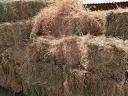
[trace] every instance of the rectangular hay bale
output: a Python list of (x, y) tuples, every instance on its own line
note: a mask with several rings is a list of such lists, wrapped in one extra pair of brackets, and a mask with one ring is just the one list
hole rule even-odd
[(31, 21), (27, 20), (29, 21), (23, 21), (12, 23), (6, 23), (0, 24), (0, 48), (5, 48), (15, 45), (20, 44), (24, 44), (29, 41), (29, 38), (31, 30)]
[(108, 14), (106, 18), (106, 31), (105, 35), (108, 37), (116, 37), (124, 40), (128, 39), (128, 12), (121, 12), (123, 13), (119, 12), (115, 12), (117, 13), (112, 12)]
[(125, 73), (128, 69), (127, 70), (127, 65), (128, 55), (127, 54), (128, 50), (124, 48), (128, 46), (128, 45), (124, 45), (126, 46), (124, 47), (122, 40), (118, 40), (116, 41), (113, 39), (106, 39), (98, 38), (93, 40), (92, 40), (90, 44), (89, 42), (88, 48), (89, 48), (88, 52), (87, 61), (88, 61), (87, 68), (88, 71), (96, 74), (101, 77), (108, 78), (116, 82), (121, 83), (125, 78)]
[(85, 81), (84, 96), (127, 96), (128, 94), (128, 89), (127, 85), (122, 86), (119, 84), (111, 80), (105, 79), (107, 78), (102, 78), (94, 74), (86, 74), (85, 80), (84, 83)]
[(0, 22), (10, 22), (19, 20), (31, 18), (31, 17), (35, 16), (40, 9), (45, 6), (44, 2), (38, 1), (11, 1), (13, 2), (3, 3), (5, 2), (0, 2)]

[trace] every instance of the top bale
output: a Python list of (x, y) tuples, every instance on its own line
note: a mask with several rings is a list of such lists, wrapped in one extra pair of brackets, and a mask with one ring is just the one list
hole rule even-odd
[(102, 19), (99, 18), (92, 14), (88, 12), (84, 9), (82, 4), (76, 1), (70, 0), (65, 0), (59, 1), (57, 0), (58, 2), (50, 6), (45, 8), (35, 17), (32, 31), (31, 36), (31, 38), (33, 38), (46, 35), (55, 37), (59, 37), (75, 35), (85, 35), (89, 33), (93, 35), (98, 35), (102, 34), (102, 25), (103, 27)]
[(41, 8), (45, 6), (45, 3), (40, 1), (14, 1), (10, 2), (6, 2), (8, 3), (0, 2), (0, 22), (9, 22), (25, 19), (27, 19), (34, 16)]
[(107, 15), (106, 22), (106, 31), (105, 35), (108, 37), (116, 37), (124, 40), (128, 39), (128, 27), (127, 29), (128, 25), (128, 12), (122, 12), (124, 13), (119, 12), (113, 13), (115, 12), (111, 12), (111, 13)]

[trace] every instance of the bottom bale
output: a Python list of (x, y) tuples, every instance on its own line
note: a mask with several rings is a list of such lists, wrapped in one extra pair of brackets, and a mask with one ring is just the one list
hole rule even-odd
[(116, 40), (112, 39), (112, 40), (109, 38), (96, 38), (93, 40), (89, 42), (92, 42), (88, 44), (88, 54), (86, 60), (88, 61), (86, 65), (87, 65), (87, 69), (85, 70), (89, 70), (88, 71), (93, 73), (101, 77), (109, 78), (119, 83), (121, 83), (124, 78), (126, 78), (125, 75), (125, 74), (127, 70), (128, 55), (127, 54), (128, 50), (127, 49), (127, 45), (122, 42), (122, 40), (114, 39)]
[(28, 89), (27, 92), (28, 96), (63, 96), (63, 81), (64, 83), (63, 74), (63, 70), (59, 68), (58, 67), (51, 64), (41, 63), (30, 63), (32, 64), (28, 64), (27, 67), (27, 71), (29, 71), (25, 74), (26, 76), (26, 78), (24, 78), (26, 83), (26, 85), (24, 87)]
[(114, 81), (103, 78), (98, 77), (100, 76), (92, 75), (87, 74), (90, 76), (86, 76), (84, 83), (85, 83), (84, 94), (83, 96), (128, 96), (128, 87), (126, 86), (121, 86), (121, 84), (119, 83), (114, 82)]

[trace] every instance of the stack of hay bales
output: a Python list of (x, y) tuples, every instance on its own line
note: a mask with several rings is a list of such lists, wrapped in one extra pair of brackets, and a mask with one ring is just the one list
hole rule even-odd
[[(29, 51), (30, 55), (28, 55), (32, 63), (25, 64), (27, 72), (23, 71), (30, 74), (26, 75), (26, 77), (30, 77), (30, 78), (26, 80), (30, 82), (27, 84), (31, 86), (35, 83), (34, 88), (39, 87), (39, 84), (41, 89), (47, 96), (51, 96), (51, 94), (57, 95), (60, 96), (82, 96), (86, 95), (93, 96), (101, 96), (103, 95), (108, 96), (109, 94), (119, 96), (127, 96), (127, 89), (128, 91), (127, 85), (127, 81), (125, 81), (127, 77), (125, 74), (126, 74), (127, 67), (127, 54), (128, 50), (127, 48), (128, 44), (124, 44), (123, 40), (110, 38), (102, 37), (104, 36), (94, 38), (88, 37), (87, 36), (83, 37), (73, 36), (69, 36), (71, 37), (64, 37), (60, 39), (55, 40), (55, 39), (52, 40), (44, 38), (38, 38), (36, 42), (29, 49)], [(38, 91), (39, 91), (40, 94), (40, 88)]]
[(127, 60), (128, 53), (127, 55), (128, 50), (127, 47), (128, 45), (123, 43), (123, 40), (111, 38), (102, 37), (98, 37), (96, 38), (91, 40), (89, 44), (88, 42), (88, 49), (89, 47), (88, 53), (86, 57), (86, 61), (88, 62), (84, 63), (87, 65), (86, 69), (91, 75), (86, 78), (90, 78), (85, 81), (85, 86), (87, 83), (87, 87), (85, 91), (86, 96), (87, 94), (93, 96), (102, 96), (103, 94), (106, 96), (109, 94), (110, 95), (121, 96), (125, 96), (128, 94), (127, 91), (128, 90), (127, 85), (127, 81), (125, 81), (127, 77), (127, 66), (128, 58)]
[[(2, 76), (6, 79), (3, 78), (4, 84), (8, 83), (6, 86), (10, 87), (17, 92), (22, 90), (30, 96), (38, 96), (38, 94), (46, 96), (56, 95), (61, 96), (81, 96), (83, 95), (102, 96), (103, 93), (106, 96), (109, 94), (119, 96), (127, 96), (127, 82), (124, 82), (125, 78), (126, 67), (127, 61), (127, 48), (126, 50), (127, 45), (123, 46), (122, 40), (107, 38), (100, 37), (96, 38), (90, 40), (90, 37), (74, 37), (65, 37), (61, 39), (56, 40), (52, 40), (44, 38), (38, 38), (37, 42), (32, 43), (31, 45), (27, 47), (22, 49), (20, 48), (16, 50), (11, 48), (5, 54), (3, 53), (1, 62), (5, 72)], [(14, 82), (15, 83), (10, 83), (10, 81)], [(13, 85), (8, 85), (8, 84), (12, 84)]]
[[(40, 94), (44, 94), (45, 93), (46, 96), (52, 96), (50, 95), (59, 96), (66, 96), (66, 94), (73, 94), (70, 96), (77, 96), (74, 94), (82, 94), (80, 90), (81, 87), (82, 88), (80, 80), (76, 80), (79, 78), (77, 77), (73, 79), (73, 76), (77, 76), (76, 74), (72, 74), (76, 72), (75, 71), (73, 72), (71, 71), (76, 70), (83, 69), (84, 67), (80, 64), (81, 52), (79, 48), (78, 48), (81, 39), (76, 37), (66, 37), (68, 38), (64, 38), (57, 40), (49, 40), (43, 39), (40, 41), (38, 41), (33, 44), (27, 49), (30, 57), (29, 58), (29, 63), (24, 64), (23, 71), (24, 72), (28, 74), (22, 75), (28, 86), (26, 87), (30, 90), (27, 90), (27, 94), (28, 92), (29, 96), (33, 96), (32, 93), (32, 92), (36, 92), (36, 91), (36, 87), (38, 90), (37, 90)], [(41, 89), (44, 93), (40, 93)], [(33, 85), (34, 87), (35, 89), (33, 89)], [(80, 88), (76, 88), (79, 86)], [(39, 86), (40, 88), (39, 90), (38, 88)], [(32, 87), (32, 91), (31, 89)]]
[[(82, 36), (87, 34), (96, 35), (94, 36), (100, 35), (102, 34), (103, 26), (100, 18), (96, 17), (90, 13), (85, 11), (78, 3), (72, 0), (68, 1), (69, 0), (64, 0), (59, 3), (60, 4), (56, 3), (56, 4), (51, 6), (44, 9), (35, 17), (34, 21), (33, 30), (32, 28), (31, 38), (33, 41), (32, 45), (33, 51), (29, 47), (29, 57), (30, 63), (26, 64), (29, 71), (28, 71), (30, 78), (26, 81), (28, 81), (30, 85), (30, 89), (31, 89), (31, 85), (35, 84), (35, 88), (39, 89), (39, 84), (41, 89), (37, 90), (39, 91), (43, 89), (47, 95), (48, 96), (84, 96), (84, 89), (85, 85), (84, 83), (85, 79), (84, 77), (86, 73), (86, 69), (85, 64), (81, 63), (82, 55), (84, 51), (85, 51), (87, 47), (82, 46), (82, 44), (88, 42), (85, 40), (88, 40), (88, 36), (84, 38), (77, 36)], [(35, 46), (35, 43), (37, 47), (33, 47)]]
[[(127, 58), (128, 48), (127, 50), (128, 43), (120, 39), (114, 38), (107, 38), (99, 35), (103, 34), (103, 22), (101, 18), (94, 15), (87, 11), (83, 10), (82, 6), (76, 2), (72, 0), (62, 0), (44, 9), (35, 17), (33, 22), (28, 20), (16, 23), (6, 23), (0, 26), (0, 85), (10, 89), (17, 93), (22, 92), (29, 96), (110, 96), (128, 96), (127, 69)], [(30, 31), (32, 26), (32, 32)], [(85, 35), (90, 34), (92, 35)]]
[[(32, 31), (31, 36), (32, 38), (32, 34), (37, 35), (35, 36), (39, 37), (30, 44), (27, 44), (27, 46), (22, 45), (25, 41), (29, 42), (29, 37), (28, 35), (25, 39), (22, 35), (27, 33), (23, 30), (29, 30), (31, 26), (31, 22), (25, 22), (18, 25), (19, 26), (16, 26), (15, 22), (11, 28), (10, 25), (0, 27), (1, 28), (2, 32), (0, 33), (7, 33), (7, 35), (1, 35), (1, 46), (6, 45), (12, 47), (5, 49), (5, 50), (1, 55), (1, 67), (2, 69), (1, 76), (5, 76), (5, 79), (0, 79), (2, 80), (1, 85), (5, 86), (11, 89), (16, 92), (20, 92), (22, 91), (28, 95), (31, 96), (35, 96), (39, 94), (41, 95), (56, 96), (62, 96), (69, 95), (76, 96), (83, 93), (84, 92), (79, 89), (83, 88), (83, 79), (76, 80), (79, 78), (79, 72), (75, 74), (79, 69), (82, 70), (84, 69), (83, 65), (81, 65), (81, 53), (82, 55), (81, 49), (79, 49), (81, 39), (76, 36), (77, 37), (72, 37), (71, 35), (75, 34), (80, 35), (84, 35), (88, 33), (88, 32), (80, 34), (82, 29), (85, 23), (81, 23), (83, 19), (86, 19), (87, 23), (86, 22), (87, 26), (92, 24), (92, 26), (96, 26), (96, 28), (95, 33), (100, 32), (101, 34), (101, 29), (102, 29), (99, 22), (95, 20), (93, 16), (91, 17), (84, 12), (79, 12), (81, 7), (82, 6), (78, 6), (75, 2), (71, 1), (72, 2), (68, 1), (59, 5), (46, 8), (35, 18), (33, 28), (34, 31)], [(55, 12), (50, 10), (54, 7), (56, 8)], [(62, 37), (64, 37), (57, 40), (58, 39), (54, 37)], [(9, 34), (7, 30), (11, 30)], [(42, 35), (42, 34), (47, 34), (43, 36)], [(49, 37), (53, 37), (55, 38), (54, 39)], [(8, 72), (3, 72), (6, 70)], [(81, 17), (78, 15), (81, 14)], [(69, 9), (66, 8), (69, 7)], [(29, 32), (31, 31), (26, 31)], [(20, 54), (19, 56), (17, 55)]]
[[(30, 42), (30, 34), (32, 26), (32, 21), (30, 20), (41, 8), (46, 6), (44, 2), (36, 1), (16, 1), (4, 2), (0, 1), (0, 86), (3, 87), (4, 87), (17, 93), (21, 92), (22, 94), (23, 89), (23, 85), (21, 75), (18, 73), (20, 73), (18, 69), (20, 69), (22, 64), (24, 64), (24, 62), (26, 62), (25, 56), (26, 54), (24, 53), (27, 45), (28, 45), (28, 42)], [(10, 94), (7, 95), (11, 95), (12, 91)], [(5, 94), (3, 92), (3, 94), (2, 96)], [(1, 87), (0, 89), (1, 91)], [(20, 20), (22, 21), (19, 21)]]

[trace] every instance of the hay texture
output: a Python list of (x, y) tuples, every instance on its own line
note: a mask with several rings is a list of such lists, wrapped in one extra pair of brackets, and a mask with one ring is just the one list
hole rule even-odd
[(122, 77), (122, 76), (125, 72), (125, 65), (127, 61), (126, 58), (127, 58), (127, 54), (124, 50), (120, 49), (118, 49), (115, 45), (104, 43), (104, 41), (101, 41), (102, 39), (101, 40), (100, 38), (100, 43), (97, 38), (98, 43), (97, 41), (96, 43), (96, 38), (93, 44), (93, 42), (88, 45), (89, 49), (88, 54), (89, 54), (88, 59), (89, 61), (88, 70), (95, 72), (94, 73), (104, 77), (104, 76), (108, 78), (112, 78), (114, 79), (112, 80), (121, 81)]
[(87, 60), (88, 62), (87, 69), (88, 71), (98, 75), (98, 76), (103, 78), (107, 78), (111, 80), (121, 84), (121, 83), (124, 79), (125, 73), (127, 69), (127, 51), (128, 51), (126, 47), (127, 45), (124, 46), (123, 42), (122, 40), (110, 39), (106, 39), (102, 37), (103, 38), (97, 38), (89, 42), (92, 42), (87, 46), (89, 47)]
[(24, 85), (23, 81), (24, 82), (21, 77), (20, 70), (22, 67), (22, 66), (26, 60), (25, 58), (25, 54), (23, 50), (25, 50), (25, 46), (23, 49), (23, 47), (17, 48), (19, 47), (12, 47), (10, 48), (9, 48), (3, 51), (0, 55), (0, 84), (1, 86), (9, 89), (17, 93), (18, 92), (22, 92), (23, 90), (23, 83)]
[[(28, 95), (29, 96), (38, 96), (38, 94), (40, 94), (39, 96), (45, 95), (48, 96), (53, 96), (51, 95), (58, 96), (81, 96), (81, 94), (83, 94), (82, 88), (83, 90), (84, 84), (83, 86), (84, 75), (80, 74), (81, 70), (84, 70), (84, 66), (79, 62), (81, 62), (82, 50), (81, 44), (82, 38), (74, 37), (67, 37), (57, 40), (51, 40), (44, 38), (38, 38), (37, 42), (34, 42), (28, 46), (20, 47), (21, 46), (17, 47), (16, 46), (9, 48), (3, 52), (0, 56), (1, 61), (0, 64), (0, 73), (3, 78), (0, 78), (0, 85), (4, 87), (9, 88), (15, 92), (19, 92), (21, 91)], [(88, 39), (88, 38), (89, 37), (85, 38)]]
[(10, 22), (19, 20), (26, 19), (30, 18), (36, 15), (39, 10), (43, 7), (45, 7), (45, 3), (40, 1), (11, 1), (13, 2), (3, 3), (5, 2), (0, 2), (0, 22)]
[(6, 23), (0, 24), (0, 51), (2, 51), (2, 49), (5, 49), (11, 46), (18, 45), (23, 45), (29, 41), (30, 34), (31, 30), (31, 24), (32, 24), (30, 20), (25, 20), (27, 21), (23, 21), (12, 23)]
[[(120, 39), (114, 38), (107, 38), (104, 36), (99, 36), (102, 32), (103, 24), (102, 19), (96, 17), (89, 12), (84, 10), (80, 3), (70, 0), (71, 1), (66, 0), (60, 1), (57, 0), (54, 4), (45, 8), (35, 17), (32, 32), (30, 34), (32, 21), (26, 21), (15, 23), (5, 23), (0, 25), (0, 46), (4, 46), (0, 48), (0, 86), (7, 88), (15, 92), (22, 92), (29, 96), (104, 96), (128, 96), (128, 53), (128, 40), (124, 41)], [(31, 43), (29, 38), (33, 40)]]
[(128, 12), (127, 11), (125, 12), (111, 12), (107, 15), (106, 19), (107, 17), (106, 22), (106, 33), (105, 33), (107, 37), (115, 37), (120, 38), (124, 40), (128, 39), (128, 27), (127, 29), (128, 21)]
[(103, 96), (104, 93), (104, 96), (112, 95), (117, 96), (127, 96), (128, 93), (127, 92), (128, 89), (127, 86), (123, 86), (121, 89), (120, 85), (112, 81), (101, 77), (94, 74), (86, 73), (85, 76), (85, 82), (84, 80), (85, 84), (84, 95), (87, 96)]
[[(80, 43), (80, 39), (76, 37), (69, 37), (67, 38), (63, 38), (59, 40), (49, 40), (43, 39), (39, 42), (36, 43), (32, 45), (29, 50), (30, 55), (30, 61), (33, 63), (29, 63), (27, 69), (26, 68), (28, 74), (26, 74), (28, 79), (30, 83), (28, 85), (32, 86), (34, 83), (37, 87), (39, 83), (42, 89), (44, 87), (48, 96), (50, 96), (54, 94), (54, 96), (69, 96), (71, 95), (65, 95), (63, 94), (75, 94), (71, 96), (76, 96), (75, 93), (74, 93), (75, 91), (76, 90), (77, 95), (78, 94), (81, 92), (79, 87), (78, 89), (77, 86), (82, 87), (79, 82), (78, 77), (73, 79), (73, 72), (69, 71), (73, 69), (76, 70), (83, 69), (82, 65), (80, 65), (81, 53), (81, 52), (78, 46)], [(79, 84), (75, 85), (76, 81), (78, 81), (77, 83)], [(76, 88), (77, 89), (72, 89), (75, 87), (76, 85)], [(71, 90), (73, 91), (70, 92), (70, 89)], [(66, 93), (69, 91), (70, 93)], [(69, 89), (66, 88), (69, 87)], [(75, 75), (77, 76), (76, 73)], [(33, 69), (34, 67), (34, 71)], [(71, 75), (72, 73), (72, 77)], [(68, 91), (66, 91), (67, 89)], [(66, 83), (67, 82), (69, 83)]]
[(86, 54), (84, 55), (83, 60), (85, 60), (81, 63), (85, 64), (86, 67), (85, 68), (88, 73), (84, 75), (86, 76), (84, 80), (85, 80), (85, 84), (84, 95), (91, 96), (102, 96), (103, 94), (106, 96), (108, 96), (108, 94), (119, 96), (124, 96), (128, 94), (126, 90), (127, 90), (127, 79), (126, 81), (127, 75), (126, 77), (127, 69), (127, 60), (128, 56), (127, 52), (128, 52), (127, 46), (128, 46), (127, 44), (124, 44), (123, 40), (112, 38), (108, 38), (101, 36), (103, 37), (97, 37), (92, 39), (88, 41), (88, 50)]
[(76, 1), (72, 0), (61, 0), (63, 1), (56, 0), (60, 2), (58, 2), (41, 10), (37, 16), (34, 19), (33, 29), (31, 34), (31, 38), (37, 37), (39, 36), (43, 36), (50, 35), (54, 37), (59, 37), (73, 35), (87, 35), (85, 34), (89, 33), (93, 35), (98, 35), (102, 34), (102, 25), (97, 19), (99, 19), (101, 21), (103, 20), (99, 18), (95, 19), (97, 18), (96, 17), (90, 13), (85, 10), (82, 6), (82, 4)]
[(0, 73), (3, 78), (0, 78), (0, 85), (11, 89), (16, 92), (22, 91), (29, 96), (43, 96), (41, 95), (48, 96), (85, 96), (83, 95), (101, 96), (103, 95), (108, 96), (108, 94), (120, 96), (127, 96), (127, 83), (125, 75), (127, 69), (126, 64), (127, 66), (127, 53), (128, 51), (127, 46), (127, 42), (123, 42), (123, 40), (116, 39), (106, 38), (102, 36), (93, 38), (89, 36), (80, 37), (78, 36), (71, 36), (69, 37), (64, 37), (60, 39), (52, 39), (39, 37), (36, 41), (25, 47), (12, 47), (4, 51), (0, 56)]

